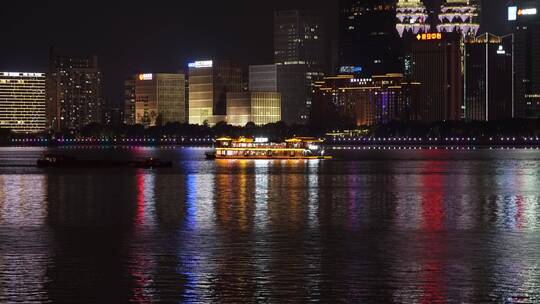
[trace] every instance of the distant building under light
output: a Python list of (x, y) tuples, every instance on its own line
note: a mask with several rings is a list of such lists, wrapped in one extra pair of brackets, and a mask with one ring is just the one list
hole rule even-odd
[(454, 32), (450, 33), (424, 33), (416, 37), (412, 44), (411, 54), (412, 66), (411, 80), (422, 84), (422, 88), (417, 99), (412, 107), (411, 120), (425, 122), (454, 121), (462, 118), (463, 81), (461, 44), (462, 40), (461, 33)]
[(313, 124), (325, 127), (337, 123), (341, 123), (345, 126), (367, 126), (388, 123), (392, 121), (403, 121), (408, 120), (410, 111), (418, 95), (420, 84), (407, 81), (402, 74), (386, 74), (370, 78), (358, 79), (350, 75), (340, 75), (332, 77), (328, 77), (317, 83), (317, 90), (311, 119)]
[[(170, 123), (186, 123), (185, 98), (185, 74), (175, 74), (159, 73), (157, 74), (140, 74), (135, 77), (134, 87), (135, 99), (135, 122), (148, 127)], [(132, 89), (128, 86), (125, 91)]]
[[(366, 76), (379, 75), (402, 70), (402, 47), (398, 31), (405, 31), (405, 27), (396, 29), (397, 1), (389, 0), (339, 0), (339, 66), (353, 66), (362, 67), (362, 75)], [(424, 14), (420, 9), (414, 11), (400, 10), (401, 14), (414, 13), (423, 17), (413, 19), (422, 27)], [(413, 14), (403, 15), (403, 21), (411, 21)]]
[(252, 122), (256, 125), (263, 125), (271, 123), (275, 123), (281, 121), (281, 94), (276, 92), (241, 92), (237, 93), (227, 93), (227, 122), (232, 125), (237, 126), (245, 126), (247, 123)]
[(123, 119), (123, 123), (127, 125), (134, 125), (136, 121), (136, 102), (135, 81), (135, 77), (128, 77), (124, 82), (124, 104)]
[(536, 0), (521, 0), (517, 1), (513, 1), (513, 5), (509, 9), (509, 14), (508, 19), (511, 21), (512, 31), (514, 35), (514, 73), (515, 77), (514, 98), (514, 116), (518, 118), (524, 118), (535, 119), (540, 117), (540, 14), (537, 9), (540, 9), (540, 1)]
[(105, 102), (103, 96), (103, 84), (102, 73), (99, 65), (97, 56), (84, 56), (76, 55), (53, 48), (50, 53), (49, 68), (47, 75), (46, 88), (47, 112), (47, 127), (54, 131), (70, 131), (79, 130), (90, 124), (95, 123), (101, 124), (103, 122)]
[(38, 73), (0, 72), (0, 128), (9, 129), (16, 133), (37, 133), (45, 131), (46, 127), (45, 74)]
[(234, 92), (241, 92), (243, 88), (242, 77), (242, 71), (240, 67), (228, 61), (206, 60), (193, 62), (188, 64), (189, 70), (189, 123), (200, 125), (207, 124), (211, 126), (226, 120), (226, 99), (227, 93)]
[(465, 116), (467, 120), (480, 121), (491, 121), (512, 118), (512, 102), (513, 98), (512, 93), (513, 82), (512, 77), (512, 37), (509, 36), (504, 38), (487, 33), (473, 39), (469, 39), (465, 45), (465, 75), (464, 90), (465, 94), (464, 101)]

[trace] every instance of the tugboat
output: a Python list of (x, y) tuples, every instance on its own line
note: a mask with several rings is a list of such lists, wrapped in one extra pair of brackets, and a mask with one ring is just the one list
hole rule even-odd
[(332, 159), (331, 156), (325, 155), (325, 151), (321, 146), (324, 140), (308, 137), (302, 137), (292, 138), (279, 143), (269, 141), (265, 138), (245, 138), (243, 137), (236, 139), (225, 137), (216, 140), (216, 146), (214, 151), (206, 153), (206, 159), (276, 159), (280, 160), (301, 159), (305, 160), (316, 159), (323, 160)]
[(41, 168), (114, 168), (121, 167), (142, 168), (146, 169), (153, 168), (168, 168), (172, 167), (172, 161), (164, 161), (154, 158), (150, 158), (132, 161), (112, 160), (83, 160), (64, 155), (51, 154), (47, 154), (37, 161), (37, 166)]

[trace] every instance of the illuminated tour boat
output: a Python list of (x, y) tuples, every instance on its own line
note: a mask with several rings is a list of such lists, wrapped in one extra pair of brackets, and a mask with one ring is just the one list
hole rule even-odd
[(217, 139), (214, 151), (206, 153), (207, 159), (282, 159), (286, 160), (291, 159), (331, 159), (332, 157), (326, 155), (322, 146), (323, 140), (305, 137), (301, 137), (289, 139), (281, 143), (270, 142), (267, 138), (242, 138), (235, 139), (226, 137)]

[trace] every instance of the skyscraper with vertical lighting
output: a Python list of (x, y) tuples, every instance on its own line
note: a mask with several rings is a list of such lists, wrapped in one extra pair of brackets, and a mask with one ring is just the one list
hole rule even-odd
[(512, 90), (513, 85), (512, 72), (512, 41), (511, 37), (501, 37), (486, 33), (474, 38), (469, 39), (465, 44), (464, 99), (464, 104), (465, 116), (467, 120), (480, 121), (494, 121), (512, 118), (513, 106), (513, 101)]

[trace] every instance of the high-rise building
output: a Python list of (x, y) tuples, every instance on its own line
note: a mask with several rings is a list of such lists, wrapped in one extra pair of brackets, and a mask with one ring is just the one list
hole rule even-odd
[(175, 74), (157, 73), (155, 74), (140, 74), (135, 77), (135, 116), (137, 124), (141, 124), (147, 127), (177, 122), (182, 123), (186, 123), (185, 102), (185, 74)]
[(9, 129), (16, 133), (38, 133), (46, 130), (45, 76), (45, 74), (41, 73), (0, 72), (0, 128)]
[(229, 92), (243, 92), (242, 73), (241, 68), (227, 61), (208, 60), (206, 61), (197, 61), (189, 64), (189, 123), (201, 125), (205, 123), (213, 125), (226, 119), (226, 97)]
[(263, 125), (271, 123), (276, 123), (281, 121), (281, 94), (276, 92), (251, 92), (251, 120), (257, 125)]
[(358, 79), (351, 75), (340, 75), (333, 77), (328, 77), (317, 83), (317, 90), (312, 118), (313, 123), (325, 125), (325, 122), (336, 123), (341, 123), (345, 126), (367, 126), (388, 123), (392, 121), (404, 121), (408, 119), (412, 102), (418, 95), (420, 84), (407, 81), (403, 74), (388, 74), (386, 75), (377, 75), (370, 78)]
[(393, 73), (402, 71), (402, 56), (401, 43), (398, 32), (396, 29), (396, 1), (392, 0), (340, 0), (339, 33), (339, 65), (351, 67), (361, 68), (364, 76), (380, 75), (388, 73)]
[[(282, 110), (281, 117), (286, 124), (305, 124), (308, 120), (309, 109), (312, 102), (313, 90), (315, 82), (323, 77), (326, 66), (326, 45), (324, 23), (320, 15), (316, 12), (294, 10), (296, 11), (279, 11), (274, 14), (274, 62), (277, 66), (275, 71), (279, 76), (278, 90), (282, 96)], [(267, 91), (271, 92), (271, 90), (259, 88), (257, 90)]]
[(227, 93), (227, 123), (234, 126), (245, 126), (247, 123), (252, 122), (251, 113), (251, 92), (237, 92), (235, 93)]
[(281, 117), (282, 121), (289, 125), (296, 124), (304, 124), (308, 122), (314, 87), (315, 82), (323, 75), (309, 72), (307, 64), (291, 64), (279, 65), (264, 65), (250, 66), (249, 75), (250, 90), (256, 92), (277, 92), (281, 94)]
[(275, 12), (274, 21), (274, 62), (277, 64), (307, 64), (310, 71), (323, 71), (326, 63), (325, 52), (326, 47), (325, 42), (325, 35), (322, 18), (318, 13), (311, 11), (292, 10), (294, 11), (279, 11)]
[(104, 105), (104, 100), (102, 94), (102, 74), (98, 64), (97, 56), (74, 56), (62, 53), (53, 49), (50, 54), (49, 67), (46, 84), (46, 94), (48, 126), (51, 130), (61, 131), (62, 130), (78, 130), (91, 123), (102, 123), (103, 119)]
[(253, 65), (249, 67), (249, 90), (252, 91), (275, 92), (279, 92), (278, 79), (278, 65), (273, 64), (271, 65)]
[(412, 80), (421, 84), (421, 90), (418, 99), (414, 100), (412, 107), (411, 119), (419, 121), (432, 122), (454, 120), (458, 120), (462, 118), (462, 108), (463, 82), (461, 58), (462, 56), (461, 47), (462, 37), (460, 33), (425, 33), (417, 35), (412, 45), (412, 51), (411, 55), (412, 65)]
[(98, 64), (97, 56), (74, 56), (62, 53), (53, 49), (50, 54), (49, 67), (49, 72), (47, 73), (46, 92), (48, 127), (52, 130), (60, 131), (63, 130), (78, 130), (91, 123), (102, 123), (103, 119), (104, 105), (104, 100), (102, 94), (102, 74)]
[(136, 121), (136, 100), (135, 81), (135, 77), (128, 77), (124, 82), (124, 104), (123, 119), (123, 123), (127, 125), (134, 125)]
[(515, 80), (514, 103), (515, 117), (524, 118), (536, 118), (540, 117), (540, 16), (540, 1), (536, 0), (517, 0), (508, 10), (508, 18), (512, 24), (514, 36), (514, 66)]
[(276, 92), (264, 92), (259, 91), (255, 92), (227, 93), (227, 122), (232, 125), (237, 126), (245, 126), (247, 123), (252, 122), (256, 125), (262, 125), (279, 122), (281, 119), (281, 94)]
[(467, 120), (486, 121), (491, 121), (512, 118), (513, 96), (512, 51), (512, 39), (510, 36), (503, 38), (487, 33), (473, 39), (469, 39), (465, 45), (465, 61), (464, 90), (465, 94), (464, 99), (465, 116)]

